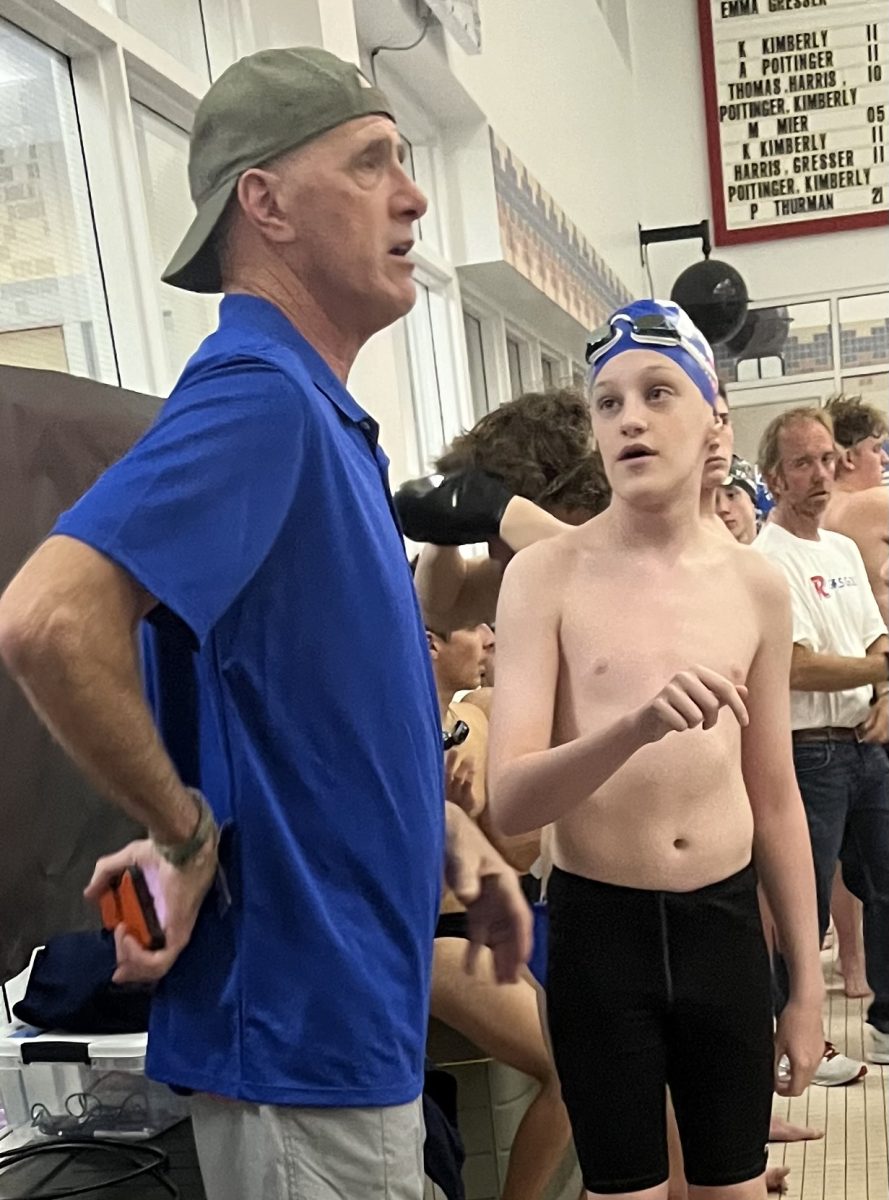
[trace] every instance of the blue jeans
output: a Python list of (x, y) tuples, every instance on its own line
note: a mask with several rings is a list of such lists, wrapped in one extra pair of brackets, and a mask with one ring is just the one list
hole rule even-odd
[[(838, 859), (841, 864), (844, 882), (851, 893), (863, 901), (865, 958), (868, 983), (875, 994), (866, 1019), (878, 1030), (889, 1034), (889, 762), (885, 749), (877, 745), (846, 742), (820, 742), (794, 745), (794, 766), (808, 822), (815, 869), (819, 932), (822, 941), (830, 920), (831, 887)], [(776, 984), (779, 1011), (787, 999), (787, 975), (783, 961), (776, 964)]]

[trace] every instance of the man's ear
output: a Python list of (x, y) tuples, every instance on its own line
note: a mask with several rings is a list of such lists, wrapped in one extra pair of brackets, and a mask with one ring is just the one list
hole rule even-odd
[(845, 471), (852, 472), (858, 468), (855, 462), (850, 448), (844, 448), (836, 442), (835, 446), (837, 457), (837, 464), (842, 466)]
[(279, 172), (258, 168), (252, 168), (242, 174), (237, 184), (237, 195), (240, 206), (247, 220), (267, 239), (274, 242), (284, 242), (292, 240), (292, 222), (281, 206), (280, 198), (281, 188), (281, 178)]
[(431, 657), (435, 660), (437, 659), (439, 651), (439, 640), (434, 633), (427, 629), (426, 632), (427, 644)]

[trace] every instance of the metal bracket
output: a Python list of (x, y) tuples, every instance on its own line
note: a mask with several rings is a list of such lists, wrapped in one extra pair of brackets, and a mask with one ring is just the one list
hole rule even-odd
[(705, 259), (709, 259), (712, 248), (710, 236), (709, 219), (704, 219), (697, 224), (681, 225), (644, 230), (640, 224), (638, 228), (639, 232), (640, 252), (641, 263), (644, 267), (646, 263), (645, 248), (651, 244), (700, 238), (702, 242), (702, 251)]

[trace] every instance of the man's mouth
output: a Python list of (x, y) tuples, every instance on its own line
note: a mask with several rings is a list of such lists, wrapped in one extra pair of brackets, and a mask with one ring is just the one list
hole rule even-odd
[(389, 253), (394, 256), (404, 258), (409, 254), (412, 249), (414, 244), (413, 240), (407, 240), (397, 244), (390, 249)]
[(618, 461), (628, 461), (652, 457), (656, 455), (655, 451), (643, 444), (634, 444), (624, 448), (618, 456)]

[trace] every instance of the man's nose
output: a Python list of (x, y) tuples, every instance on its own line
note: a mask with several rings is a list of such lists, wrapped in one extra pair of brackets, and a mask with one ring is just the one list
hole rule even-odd
[(408, 219), (412, 222), (421, 219), (426, 213), (428, 209), (428, 199), (423, 191), (402, 167), (402, 171), (407, 181), (403, 191), (403, 196), (399, 205), (399, 212), (402, 217)]

